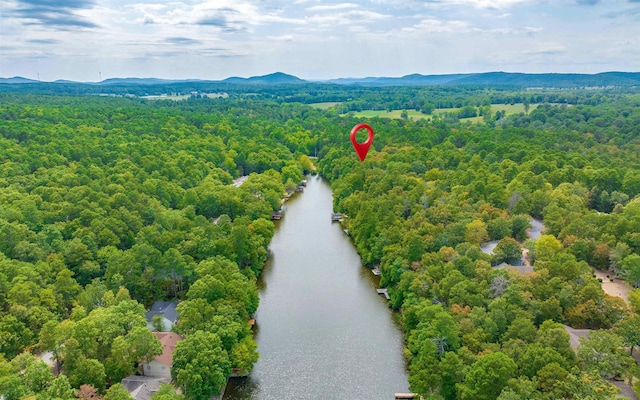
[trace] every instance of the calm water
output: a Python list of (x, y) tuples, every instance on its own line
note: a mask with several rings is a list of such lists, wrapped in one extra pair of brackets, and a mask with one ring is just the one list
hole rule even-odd
[(338, 223), (331, 223), (332, 195), (329, 185), (317, 177), (312, 177), (304, 192), (287, 203), (285, 212), (271, 244), (272, 260), (262, 273), (260, 293), (260, 306), (256, 315), (256, 337), (260, 358), (249, 378), (232, 381), (225, 395), (224, 400), (257, 399), (367, 399), (394, 399), (394, 392), (406, 392), (408, 387), (403, 354), (403, 339), (384, 298), (376, 293), (375, 276), (367, 269), (362, 267), (358, 254)]

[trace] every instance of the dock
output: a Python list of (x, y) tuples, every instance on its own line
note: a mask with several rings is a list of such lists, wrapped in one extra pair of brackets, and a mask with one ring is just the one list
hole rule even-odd
[(395, 399), (398, 400), (405, 400), (418, 399), (419, 397), (419, 395), (414, 393), (396, 393), (395, 395)]
[(232, 371), (231, 375), (229, 377), (233, 378), (242, 377), (246, 377), (250, 374), (247, 371), (241, 368), (233, 368)]
[(388, 293), (387, 288), (382, 288), (380, 289), (376, 289), (378, 294), (384, 295), (387, 300), (390, 300), (390, 297)]

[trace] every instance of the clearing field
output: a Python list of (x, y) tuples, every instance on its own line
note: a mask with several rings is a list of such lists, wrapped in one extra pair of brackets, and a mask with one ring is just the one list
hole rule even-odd
[[(525, 107), (523, 103), (513, 104), (514, 105), (506, 104), (492, 104), (491, 108), (493, 113), (504, 110), (507, 115), (521, 113), (525, 113)], [(530, 104), (528, 113), (535, 110), (539, 104)]]
[[(499, 111), (505, 111), (507, 116), (508, 115), (516, 114), (525, 112), (524, 104), (520, 103), (516, 104), (491, 104), (491, 110), (494, 114)], [(460, 108), (436, 108), (432, 113), (436, 115), (442, 114), (448, 112), (454, 112), (460, 110)], [(530, 112), (537, 108), (538, 104), (530, 104), (529, 112)]]
[[(358, 112), (354, 112), (354, 117), (365, 118), (375, 118), (373, 117), (396, 119), (401, 119), (401, 115), (403, 110), (395, 110), (391, 111), (381, 110), (365, 110)], [(416, 120), (426, 118), (431, 118), (431, 116), (418, 111), (412, 110), (407, 110), (408, 118)]]
[(330, 108), (336, 105), (341, 104), (340, 102), (322, 102), (320, 103), (315, 103), (307, 104), (310, 106), (318, 109), (322, 109), (325, 110)]
[[(435, 108), (432, 114), (435, 115), (441, 116), (447, 113), (454, 113), (462, 109), (460, 108)], [(460, 122), (480, 123), (484, 122), (482, 116), (478, 116), (476, 117), (460, 118)], [(502, 106), (500, 105), (492, 105), (492, 112), (494, 113), (500, 109), (494, 109), (494, 106)]]
[[(383, 118), (400, 119), (403, 110), (385, 111), (387, 110), (365, 110), (358, 112), (354, 112), (353, 115), (358, 118), (372, 118), (376, 117)], [(416, 120), (419, 119), (430, 118), (434, 115), (441, 115), (445, 113), (449, 113), (459, 111), (461, 108), (438, 108), (434, 110), (432, 115), (425, 114), (421, 112), (413, 110), (407, 110), (408, 118)], [(492, 104), (491, 108), (493, 114), (499, 111), (505, 111), (506, 115), (524, 113), (524, 104), (521, 103), (517, 104)], [(477, 117), (465, 118), (460, 119), (461, 122), (482, 123), (484, 119), (480, 116)], [(530, 104), (529, 112), (533, 111), (538, 105), (536, 104)], [(329, 103), (315, 103), (318, 104), (331, 104)]]
[[(166, 100), (179, 101), (189, 99), (193, 94), (163, 94), (161, 95), (155, 95), (141, 96), (141, 98), (149, 100)], [(228, 93), (200, 93), (199, 95), (203, 97), (214, 98), (228, 98)]]
[(192, 96), (190, 95), (172, 95), (164, 94), (162, 95), (155, 95), (141, 96), (141, 98), (149, 100), (171, 100), (176, 101), (185, 100)]
[(484, 122), (483, 117), (481, 116), (478, 116), (476, 117), (461, 118), (460, 121), (462, 122), (476, 123), (480, 123)]
[(606, 271), (594, 270), (594, 275), (601, 280), (602, 287), (605, 293), (609, 294), (611, 296), (618, 297), (624, 300), (628, 305), (629, 303), (628, 298), (632, 288), (628, 283), (620, 279), (615, 279), (611, 281)]

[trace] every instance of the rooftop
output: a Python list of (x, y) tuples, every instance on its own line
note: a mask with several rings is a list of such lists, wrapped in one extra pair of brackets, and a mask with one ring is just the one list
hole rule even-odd
[(178, 319), (177, 309), (178, 302), (166, 301), (159, 301), (154, 303), (150, 311), (145, 314), (148, 322), (152, 321), (153, 316), (160, 315), (164, 317), (173, 323), (175, 323)]
[(152, 332), (158, 339), (161, 343), (163, 347), (163, 353), (155, 358), (155, 360), (163, 364), (168, 366), (172, 366), (172, 356), (176, 346), (177, 342), (183, 340), (183, 337), (173, 332)]

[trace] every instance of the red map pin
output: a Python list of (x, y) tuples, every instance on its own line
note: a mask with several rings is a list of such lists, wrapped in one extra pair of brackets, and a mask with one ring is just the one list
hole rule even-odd
[[(357, 154), (361, 161), (365, 159), (374, 137), (374, 133), (372, 128), (368, 124), (361, 123), (354, 126), (350, 133), (350, 137)], [(366, 129), (368, 132), (368, 136), (367, 140), (362, 143), (358, 143), (356, 139), (356, 133), (361, 129)]]

